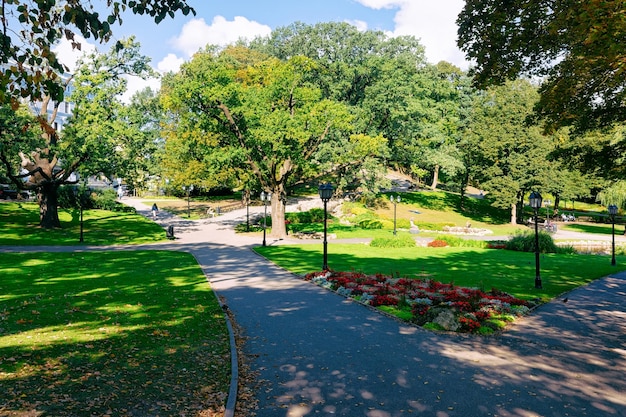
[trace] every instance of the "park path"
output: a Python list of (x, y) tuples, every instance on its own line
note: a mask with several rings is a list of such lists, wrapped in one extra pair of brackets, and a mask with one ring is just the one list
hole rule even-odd
[[(567, 294), (568, 301), (557, 300), (542, 306), (499, 336), (485, 337), (451, 334), (437, 334), (407, 325), (300, 279), (255, 254), (250, 248), (260, 244), (259, 238), (236, 235), (232, 229), (234, 224), (245, 221), (245, 211), (237, 211), (210, 220), (192, 221), (173, 217), (162, 212), (157, 220), (162, 226), (174, 225), (178, 240), (148, 247), (188, 251), (194, 254), (218, 295), (222, 296), (248, 338), (246, 353), (255, 357), (253, 367), (259, 372), (258, 417), (343, 416), (388, 417), (418, 415), (438, 417), (467, 416), (556, 416), (626, 416), (626, 273), (617, 273)], [(138, 200), (125, 201), (147, 217), (150, 209)], [(268, 244), (285, 244), (290, 242), (268, 240)]]
[[(232, 229), (234, 224), (245, 221), (245, 211), (238, 211), (209, 220), (193, 222), (171, 218), (160, 219), (164, 226), (176, 223), (179, 238), (176, 244), (194, 253), (216, 292), (224, 298), (249, 340), (245, 348), (247, 353), (256, 357), (253, 365), (259, 372), (258, 417), (329, 415), (379, 417), (413, 415), (436, 416), (626, 416), (626, 273), (617, 273), (567, 294), (568, 302), (556, 300), (543, 306), (499, 336), (489, 337), (431, 333), (402, 323), (302, 280), (268, 262), (250, 250), (259, 243), (259, 238), (237, 236)], [(135, 205), (145, 215), (148, 208)], [(268, 244), (290, 243), (268, 240)]]

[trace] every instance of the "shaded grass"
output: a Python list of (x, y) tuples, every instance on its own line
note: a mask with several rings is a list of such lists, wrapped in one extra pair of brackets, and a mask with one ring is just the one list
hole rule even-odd
[[(0, 245), (23, 246), (54, 245), (62, 246), (79, 244), (80, 230), (80, 211), (76, 209), (70, 210), (59, 209), (61, 228), (53, 229), (44, 229), (39, 226), (39, 208), (36, 203), (4, 202), (0, 204), (0, 227), (3, 232), (0, 236)], [(85, 210), (83, 214), (84, 245), (138, 244), (155, 242), (166, 240), (164, 229), (155, 223), (138, 214), (100, 210)]]
[(0, 411), (11, 413), (35, 412), (52, 416), (103, 415), (180, 415), (205, 410), (208, 403), (222, 404), (229, 385), (229, 341), (222, 310), (194, 258), (186, 253), (157, 251), (3, 254), (0, 258), (0, 387), (3, 399)]
[[(328, 262), (331, 269), (337, 271), (357, 271), (372, 275), (377, 273), (414, 278), (428, 278), (465, 287), (475, 287), (489, 290), (496, 288), (520, 298), (529, 300), (539, 298), (546, 301), (568, 291), (614, 272), (626, 269), (626, 257), (621, 256), (617, 258), (618, 265), (614, 267), (610, 265), (610, 257), (604, 256), (549, 254), (542, 254), (540, 260), (543, 290), (534, 289), (535, 267), (534, 254), (501, 250), (470, 248), (426, 248), (422, 247), (386, 249), (375, 248), (365, 245), (343, 244), (330, 244), (328, 248)], [(284, 268), (300, 275), (321, 270), (322, 262), (322, 245), (299, 245), (256, 247), (255, 251)]]

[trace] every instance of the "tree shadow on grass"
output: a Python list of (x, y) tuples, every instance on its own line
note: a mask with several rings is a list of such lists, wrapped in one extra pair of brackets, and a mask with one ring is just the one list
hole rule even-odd
[(230, 353), (223, 312), (191, 255), (172, 252), (119, 252), (106, 253), (44, 254), (4, 254), (18, 271), (3, 275), (2, 290), (5, 299), (1, 302), (2, 328), (0, 335), (0, 388), (4, 395), (0, 413), (34, 411), (53, 416), (100, 415), (177, 415), (194, 411), (198, 413), (212, 405), (219, 409), (228, 390)]

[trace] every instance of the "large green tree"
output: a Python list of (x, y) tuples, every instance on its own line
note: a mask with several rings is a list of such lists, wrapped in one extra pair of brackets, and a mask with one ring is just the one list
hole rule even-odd
[(540, 90), (541, 97), (536, 107), (538, 115), (544, 119), (549, 131), (563, 126), (572, 125), (580, 130), (588, 130), (618, 122), (626, 121), (626, 48), (626, 5), (623, 1), (601, 0), (467, 0), (459, 17), (458, 46), (476, 63), (472, 71), (477, 85), (483, 87), (514, 79), (523, 74), (541, 77), (543, 81)]
[(550, 171), (555, 168), (548, 157), (555, 146), (551, 138), (542, 134), (541, 128), (537, 125), (527, 126), (526, 120), (538, 98), (536, 88), (526, 81), (519, 80), (496, 87), (491, 87), (476, 99), (466, 133), (467, 149), (474, 152), (473, 161), (479, 168), (474, 171), (475, 178), (482, 189), (486, 191), (494, 206), (510, 210), (512, 224), (516, 224), (520, 217), (525, 195), (529, 190), (544, 190), (548, 181)]
[[(120, 139), (129, 133), (130, 126), (119, 118), (122, 106), (120, 95), (126, 90), (126, 81), (121, 75), (145, 76), (152, 74), (148, 59), (139, 54), (139, 44), (130, 39), (120, 41), (121, 48), (114, 46), (108, 54), (95, 53), (85, 58), (75, 74), (66, 80), (71, 92), (68, 98), (74, 107), (73, 113), (64, 130), (60, 132), (50, 127), (51, 121), (55, 119), (58, 106), (54, 106), (51, 114), (46, 113), (48, 98), (44, 100), (42, 110), (37, 119), (41, 127), (41, 134), (36, 141), (30, 140), (19, 141), (8, 149), (13, 153), (6, 156), (5, 168), (13, 182), (18, 186), (36, 191), (40, 208), (40, 226), (47, 228), (60, 227), (57, 209), (57, 190), (61, 185), (75, 183), (74, 174), (80, 172), (83, 177), (97, 173), (112, 174), (118, 172)], [(29, 179), (25, 183), (20, 180), (25, 177)]]
[[(139, 15), (150, 15), (157, 24), (168, 17), (173, 17), (179, 11), (186, 15), (196, 12), (187, 4), (187, 0), (102, 0), (95, 2), (88, 0), (46, 0), (42, 1), (20, 0), (5, 0), (0, 3), (0, 67), (2, 71), (0, 78), (0, 102), (6, 103), (10, 101), (16, 106), (22, 98), (28, 97), (32, 100), (44, 99), (47, 95), (57, 102), (62, 101), (64, 92), (64, 81), (63, 74), (68, 71), (67, 63), (60, 62), (52, 49), (62, 39), (69, 41), (73, 47), (80, 50), (81, 46), (75, 34), (102, 42), (109, 42), (113, 38), (112, 26), (122, 23), (122, 15), (126, 10)], [(93, 3), (101, 3), (96, 7)]]
[(283, 59), (298, 55), (307, 56), (317, 63), (315, 78), (325, 97), (347, 103), (359, 113), (356, 123), (358, 130), (373, 136), (381, 134), (389, 140), (390, 149), (389, 164), (399, 169), (412, 173), (419, 169), (430, 173), (435, 188), (439, 171), (452, 175), (462, 168), (455, 147), (459, 118), (458, 114), (460, 70), (448, 64), (429, 65), (426, 61), (423, 46), (413, 36), (391, 37), (380, 31), (361, 31), (346, 23), (321, 23), (314, 25), (295, 23), (289, 26), (277, 29), (268, 37), (251, 42), (251, 47), (264, 53)]
[(167, 138), (176, 137), (186, 153), (196, 155), (193, 162), (179, 165), (183, 169), (203, 169), (202, 178), (209, 179), (213, 175), (227, 175), (228, 170), (250, 173), (264, 191), (272, 193), (272, 237), (285, 237), (284, 210), (283, 200), (289, 188), (299, 183), (324, 178), (332, 173), (354, 174), (358, 177), (364, 165), (385, 155), (386, 143), (384, 138), (352, 133), (354, 119), (347, 105), (324, 97), (315, 80), (317, 65), (313, 60), (302, 56), (295, 56), (285, 61), (273, 58), (248, 59), (241, 49), (228, 49), (218, 55), (209, 47), (205, 52), (196, 54), (191, 62), (184, 65), (179, 73), (165, 78), (162, 87), (163, 102), (171, 121)]

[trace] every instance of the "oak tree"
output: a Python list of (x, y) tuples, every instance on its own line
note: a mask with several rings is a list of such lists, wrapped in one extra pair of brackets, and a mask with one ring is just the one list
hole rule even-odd
[(538, 116), (544, 119), (546, 129), (550, 131), (569, 125), (584, 131), (626, 120), (626, 27), (626, 4), (621, 1), (591, 0), (582, 1), (574, 0), (555, 1), (547, 0), (467, 0), (464, 8), (458, 18), (458, 45), (476, 65), (472, 70), (477, 86), (484, 87), (514, 79), (522, 75), (540, 77), (543, 81), (539, 91), (541, 96), (536, 108)]

